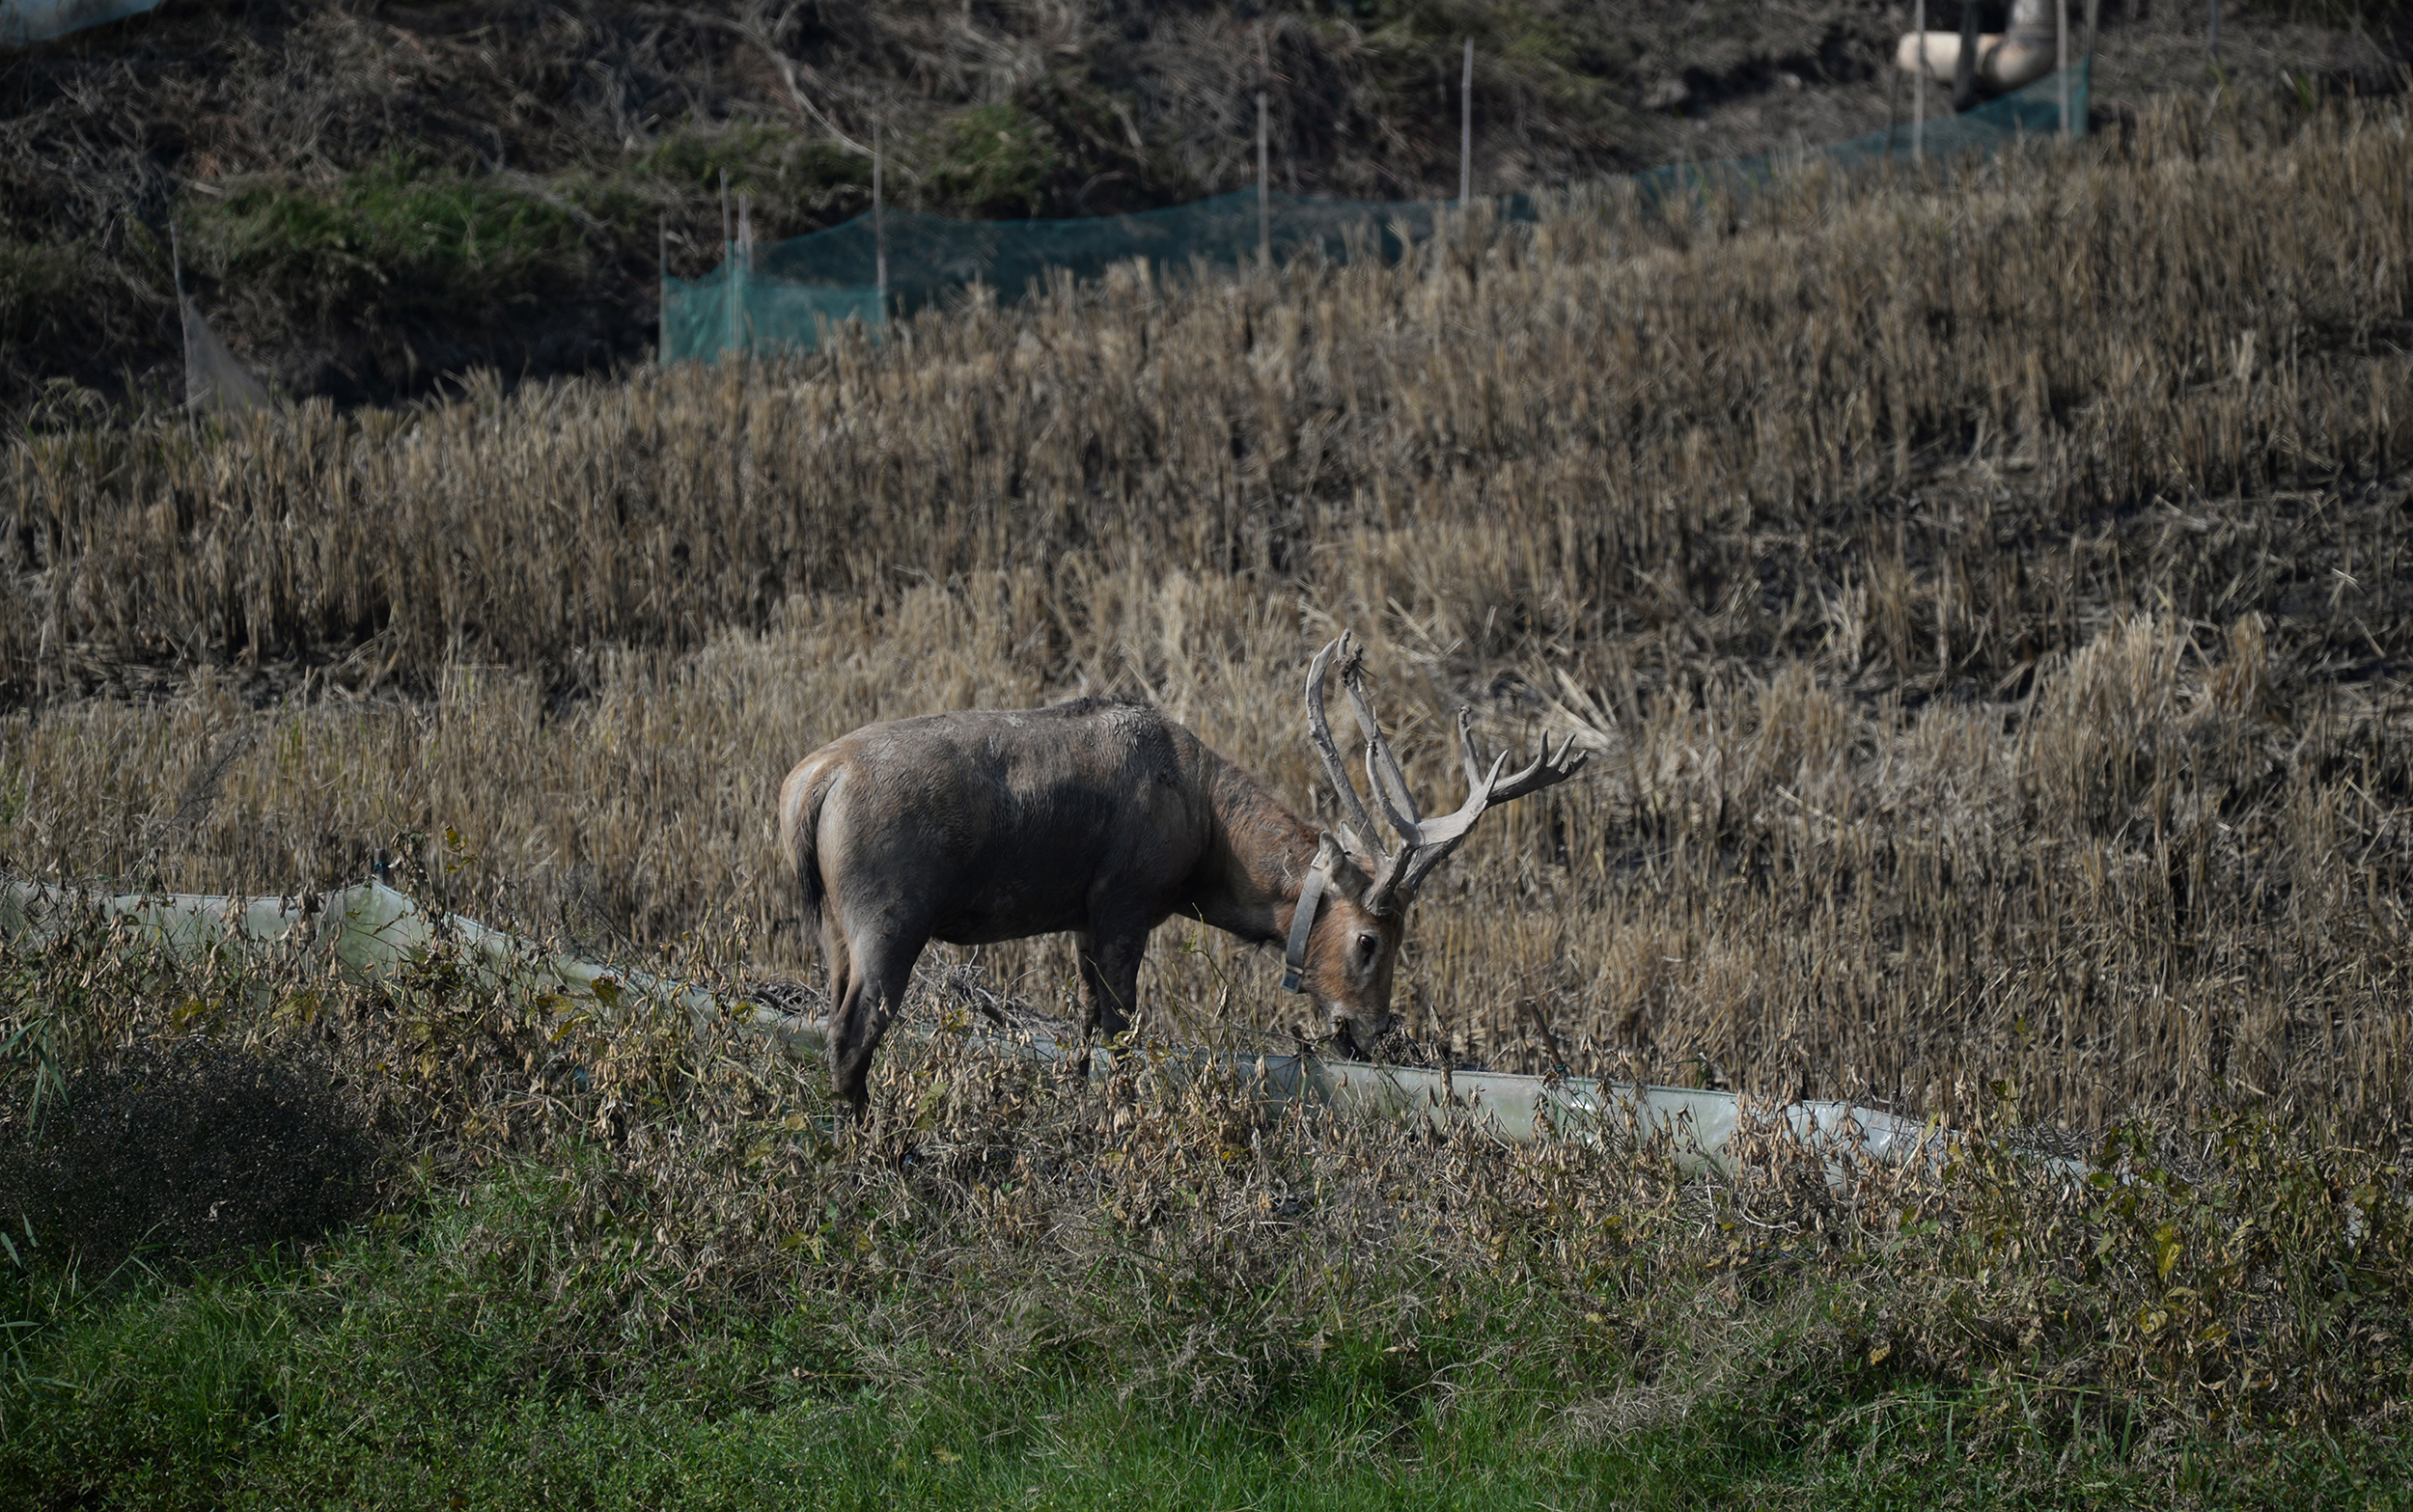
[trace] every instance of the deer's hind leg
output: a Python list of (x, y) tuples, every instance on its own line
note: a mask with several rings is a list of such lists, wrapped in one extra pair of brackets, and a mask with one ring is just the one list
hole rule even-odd
[(829, 1048), (835, 1089), (860, 1118), (868, 1111), (868, 1078), (873, 1058), (897, 1010), (901, 1006), (915, 963), (928, 939), (926, 929), (900, 930), (861, 929), (842, 945), (843, 956), (833, 952), (833, 961), (844, 959), (843, 987), (838, 986), (835, 967)]
[(831, 1024), (834, 1028), (850, 982), (852, 952), (842, 925), (831, 911), (825, 911), (819, 927), (821, 951)]

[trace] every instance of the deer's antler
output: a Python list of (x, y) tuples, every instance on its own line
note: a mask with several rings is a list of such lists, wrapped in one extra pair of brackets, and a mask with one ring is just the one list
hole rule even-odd
[[(1355, 829), (1343, 837), (1374, 878), (1361, 902), (1371, 913), (1381, 914), (1408, 902), (1442, 861), (1462, 841), (1488, 809), (1569, 780), (1584, 766), (1590, 753), (1575, 752), (1571, 735), (1554, 753), (1545, 737), (1540, 755), (1521, 770), (1503, 779), (1506, 752), (1493, 758), (1486, 772), (1478, 758), (1471, 734), (1473, 710), (1461, 707), (1456, 721), (1459, 752), (1470, 792), (1456, 811), (1426, 820), (1406, 785), (1401, 765), (1381, 730), (1363, 682), (1362, 651), (1345, 633), (1323, 647), (1311, 664), (1306, 698), (1312, 734), (1327, 773)], [(1365, 759), (1370, 786), (1401, 842), (1398, 851), (1383, 853), (1372, 845), (1373, 823), (1332, 739), (1323, 705), (1323, 679), (1334, 654), (1340, 655), (1344, 685), (1367, 746)]]
[(1338, 652), (1346, 665), (1354, 665), (1359, 654), (1350, 636), (1345, 634), (1322, 647), (1313, 660), (1307, 681), (1305, 699), (1311, 736), (1345, 813), (1340, 837), (1356, 861), (1371, 872), (1380, 866), (1384, 854), (1374, 842), (1374, 828), (1332, 737), (1324, 705), (1323, 686), (1328, 665)]

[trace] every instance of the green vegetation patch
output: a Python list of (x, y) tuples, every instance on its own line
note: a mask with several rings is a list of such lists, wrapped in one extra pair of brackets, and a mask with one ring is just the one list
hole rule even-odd
[[(525, 1165), (461, 1189), (430, 1188), (403, 1213), (308, 1252), (263, 1252), (237, 1269), (179, 1284), (136, 1268), (102, 1280), (9, 1266), (0, 1298), (17, 1341), (8, 1362), (0, 1492), (15, 1504), (146, 1508), (597, 1504), (669, 1506), (1641, 1507), (1940, 1505), (2115, 1508), (2177, 1497), (2201, 1506), (2401, 1505), (2413, 1451), (2379, 1425), (2337, 1434), (2231, 1433), (2094, 1411), (2083, 1394), (2045, 1395), (2013, 1376), (1954, 1388), (1836, 1360), (1814, 1347), (1816, 1323), (1853, 1298), (1803, 1279), (1763, 1285), (1743, 1309), (1702, 1291), (1731, 1360), (1729, 1384), (1690, 1391), (1651, 1381), (1653, 1340), (1601, 1345), (1618, 1331), (1563, 1303), (1537, 1306), (1513, 1278), (1467, 1275), (1423, 1292), (1435, 1312), (1483, 1321), (1436, 1325), (1413, 1353), (1338, 1331), (1312, 1366), (1244, 1409), (1130, 1390), (1101, 1362), (1034, 1360), (1005, 1370), (946, 1355), (944, 1310), (906, 1277), (839, 1297), (805, 1283), (746, 1306), (725, 1297), (665, 1329), (663, 1308), (679, 1309), (677, 1256), (634, 1233), (572, 1269), (542, 1264), (582, 1223), (572, 1185)], [(1372, 1313), (1415, 1277), (1368, 1272), (1359, 1282)], [(878, 1362), (831, 1347), (846, 1337), (881, 1345)]]
[(785, 125), (734, 124), (710, 129), (688, 129), (665, 138), (633, 164), (631, 174), (693, 195), (717, 193), (725, 172), (729, 188), (787, 202), (790, 212), (799, 206), (820, 210), (843, 199), (869, 198), (873, 161), (821, 134), (808, 137)]
[(1037, 216), (1044, 213), (1061, 161), (1053, 129), (1044, 120), (1014, 103), (979, 106), (950, 119), (936, 134), (936, 164), (927, 175), (930, 194), (972, 214), (993, 218)]
[(253, 182), (233, 187), (221, 197), (192, 196), (180, 213), (189, 232), (189, 255), (238, 298), (250, 293), (319, 315), (453, 316), (527, 302), (580, 286), (595, 266), (595, 220), (564, 199), (547, 198), (512, 178), (425, 168), (410, 157), (396, 154), (322, 187)]

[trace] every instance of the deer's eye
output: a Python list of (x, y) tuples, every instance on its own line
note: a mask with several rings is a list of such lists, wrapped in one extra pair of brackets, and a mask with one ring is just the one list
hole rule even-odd
[(1372, 933), (1361, 933), (1356, 940), (1357, 953), (1362, 960), (1372, 961), (1377, 950), (1379, 943), (1377, 936)]

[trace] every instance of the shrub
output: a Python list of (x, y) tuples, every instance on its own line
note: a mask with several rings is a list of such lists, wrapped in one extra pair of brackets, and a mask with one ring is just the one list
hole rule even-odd
[(25, 1129), (0, 1158), (0, 1211), (29, 1225), (44, 1251), (76, 1255), (88, 1265), (112, 1265), (140, 1250), (175, 1262), (194, 1263), (250, 1246), (314, 1237), (362, 1217), (374, 1202), (376, 1146), (355, 1099), (322, 1063), (291, 1053), (273, 1058), (233, 1047), (188, 1040), (139, 1050), (117, 1064), (87, 1067), (68, 1077), (65, 1104), (37, 1129)]
[(575, 209), (526, 191), (502, 177), (433, 171), (397, 154), (319, 189), (262, 181), (236, 189), (220, 200), (195, 203), (186, 213), (204, 264), (224, 282), (272, 294), (287, 307), (358, 317), (373, 310), (390, 317), (492, 310), (578, 285), (589, 273), (590, 238)]
[(943, 160), (929, 178), (934, 194), (973, 214), (991, 217), (1035, 216), (1043, 213), (1060, 161), (1054, 133), (1043, 121), (1012, 104), (980, 106), (954, 119), (942, 134)]

